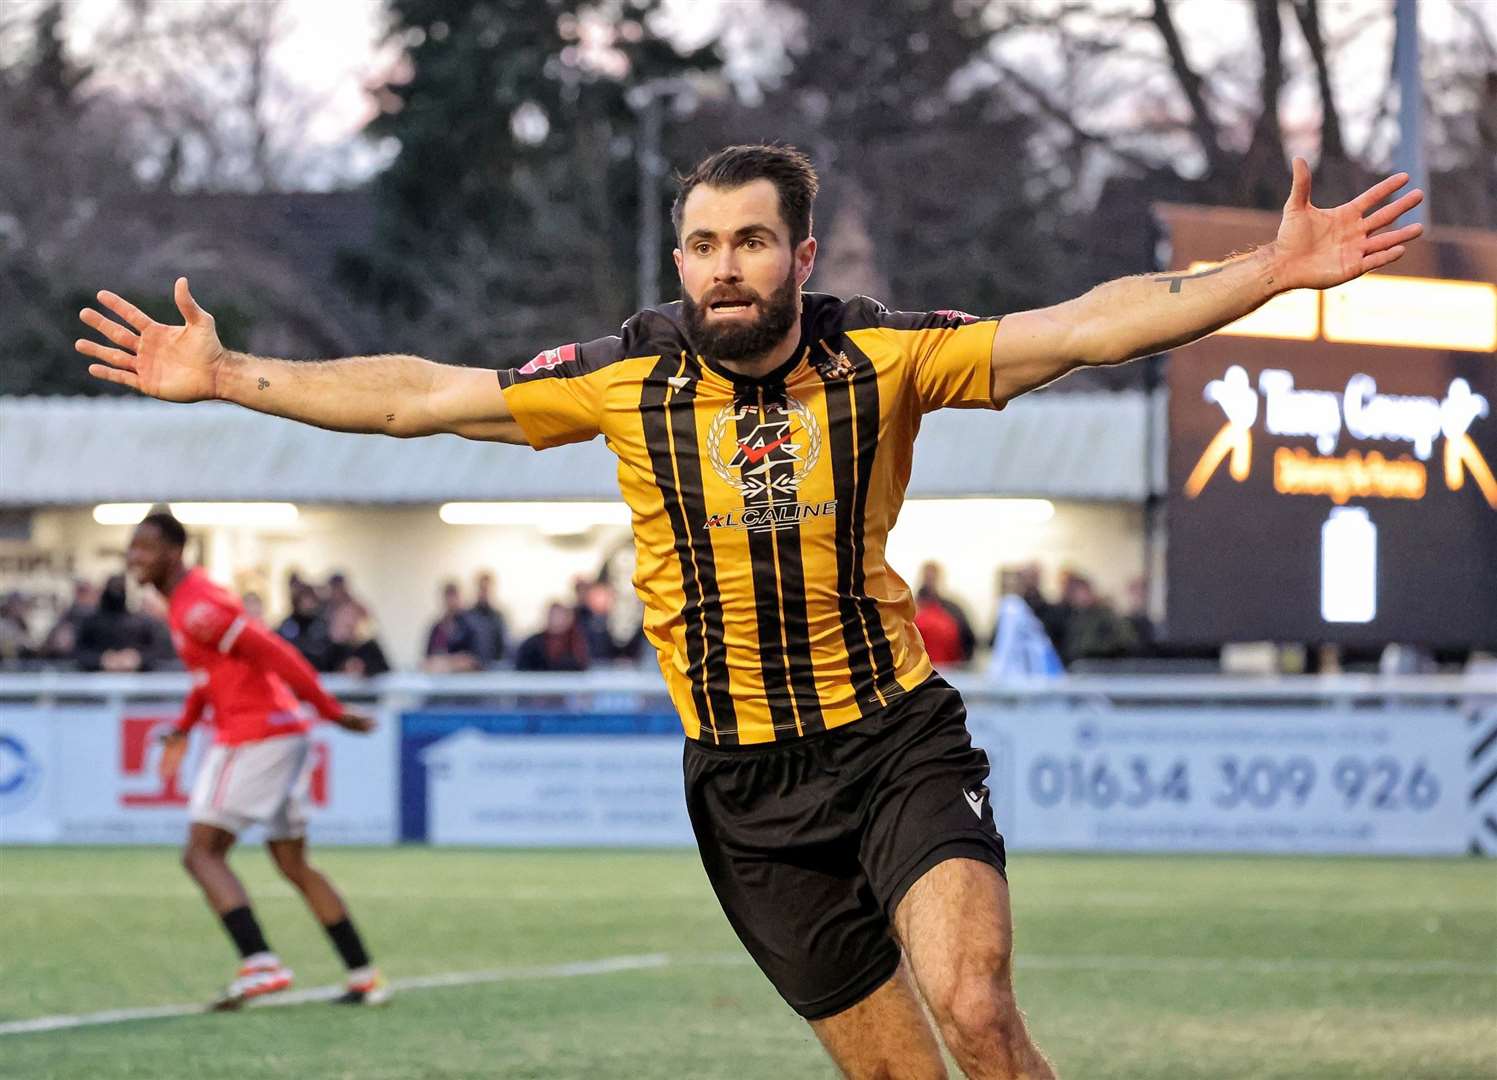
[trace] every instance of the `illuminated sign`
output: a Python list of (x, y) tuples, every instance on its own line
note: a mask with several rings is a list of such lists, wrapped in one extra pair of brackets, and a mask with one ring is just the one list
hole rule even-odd
[(1497, 349), (1497, 286), (1483, 282), (1441, 280), (1373, 274), (1369, 274), (1324, 293), (1323, 332), (1326, 340), (1335, 342), (1487, 352)]
[[(1235, 364), (1205, 386), (1204, 399), (1221, 407), (1227, 421), (1203, 452), (1182, 487), (1187, 497), (1198, 498), (1224, 458), (1232, 456), (1228, 471), (1235, 482), (1245, 482), (1251, 474), (1252, 428), (1261, 411), (1264, 429), (1272, 435), (1313, 437), (1320, 458), (1303, 449), (1277, 448), (1273, 459), (1275, 491), (1285, 494), (1328, 494), (1339, 504), (1353, 496), (1422, 499), (1427, 489), (1425, 462), (1431, 455), (1437, 438), (1445, 438), (1443, 478), (1450, 491), (1460, 490), (1469, 471), (1488, 504), (1497, 510), (1497, 479), (1469, 433), (1472, 422), (1492, 413), (1487, 397), (1474, 393), (1465, 378), (1452, 379), (1443, 397), (1380, 394), (1374, 377), (1361, 372), (1351, 376), (1342, 392), (1296, 387), (1293, 372), (1270, 367), (1259, 374), (1255, 391), (1243, 366)], [(1355, 448), (1341, 457), (1332, 457), (1344, 434), (1359, 441), (1407, 442), (1418, 461), (1403, 455), (1391, 460), (1377, 450), (1364, 454)]]
[[(1487, 282), (1422, 278), (1372, 273), (1326, 291), (1299, 289), (1280, 294), (1256, 310), (1216, 331), (1222, 335), (1310, 341), (1320, 339), (1340, 343), (1455, 350), (1490, 353), (1497, 349), (1497, 286)], [(1194, 261), (1186, 268), (1191, 274), (1221, 264), (1210, 261)]]
[[(1168, 493), (1165, 510), (1166, 638), (1182, 642), (1269, 640), (1366, 647), (1372, 657), (1383, 644), (1399, 642), (1445, 647), (1497, 646), (1497, 285), (1497, 238), (1464, 231), (1446, 237), (1436, 228), (1396, 265), (1409, 273), (1368, 275), (1333, 290), (1290, 292), (1205, 340), (1172, 353), (1167, 362), (1169, 393)], [(1248, 247), (1272, 236), (1277, 215), (1166, 207), (1175, 269), (1209, 266), (1206, 256)]]

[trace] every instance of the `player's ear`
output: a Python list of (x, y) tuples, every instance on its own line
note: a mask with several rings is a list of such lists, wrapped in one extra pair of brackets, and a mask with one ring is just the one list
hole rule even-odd
[(798, 286), (804, 286), (812, 273), (817, 249), (817, 242), (815, 236), (809, 236), (798, 245), (795, 252), (795, 269)]
[(678, 247), (673, 249), (673, 261), (678, 274), (678, 278), (684, 286), (683, 261), (683, 254), (681, 249)]

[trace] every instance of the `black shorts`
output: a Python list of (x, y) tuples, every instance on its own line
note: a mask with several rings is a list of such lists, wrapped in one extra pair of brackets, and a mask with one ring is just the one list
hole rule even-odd
[(739, 748), (715, 748), (688, 740), (684, 763), (687, 806), (707, 875), (730, 922), (752, 957), (792, 1008), (810, 1021), (845, 1011), (892, 977), (901, 955), (891, 930), (893, 912), (912, 884), (935, 864), (953, 857), (975, 858), (1004, 872), (1005, 852), (987, 796), (988, 758), (971, 744), (960, 694), (935, 676), (875, 716), (803, 739)]

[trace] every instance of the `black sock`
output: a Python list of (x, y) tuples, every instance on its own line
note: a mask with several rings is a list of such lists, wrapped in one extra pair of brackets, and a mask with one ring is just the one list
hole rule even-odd
[(224, 925), (243, 959), (257, 953), (270, 951), (256, 918), (249, 906), (241, 906), (225, 913), (221, 917)]
[(369, 958), (359, 935), (350, 918), (346, 917), (338, 922), (324, 927), (340, 956), (348, 969), (352, 970), (369, 965)]

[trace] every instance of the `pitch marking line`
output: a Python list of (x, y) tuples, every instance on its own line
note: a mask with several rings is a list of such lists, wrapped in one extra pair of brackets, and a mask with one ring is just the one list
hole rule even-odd
[[(1455, 976), (1497, 978), (1497, 965), (1450, 960), (1386, 960), (1368, 959), (1229, 957), (1225, 958), (1090, 954), (1020, 954), (1013, 961), (1018, 970), (1148, 974), (1171, 973), (1362, 976), (1366, 975), (1411, 976)], [(677, 957), (672, 962), (684, 966), (727, 966), (751, 963), (748, 956), (741, 954), (724, 953), (693, 957)]]
[[(580, 977), (666, 967), (672, 962), (667, 954), (642, 954), (547, 966), (517, 967), (482, 971), (446, 973), (390, 980), (392, 990), (402, 992), (512, 981)], [(0, 1023), (0, 1036), (44, 1032), (122, 1022), (176, 1017), (207, 1013), (206, 1005), (198, 1003), (110, 1010), (87, 1014), (59, 1015)], [(256, 1009), (291, 1006), (334, 999), (345, 990), (340, 984), (279, 993), (250, 1003), (245, 1007)]]
[[(1177, 972), (1211, 973), (1364, 975), (1417, 976), (1464, 976), (1497, 978), (1497, 966), (1455, 961), (1342, 960), (1311, 958), (1202, 958), (1102, 955), (1061, 955), (1021, 954), (1014, 959), (1017, 969), (1146, 973)], [(677, 963), (687, 966), (749, 966), (750, 960), (746, 955), (729, 953), (674, 959), (668, 954), (657, 953), (614, 957), (555, 965), (504, 968), (484, 971), (444, 973), (390, 980), (392, 990), (403, 992), (515, 981), (580, 977), (665, 968)], [(114, 1023), (205, 1014), (203, 1003), (110, 1010), (86, 1014), (59, 1015), (0, 1023), (0, 1036), (35, 1033)], [(333, 1000), (344, 991), (340, 984), (279, 993), (246, 1006), (255, 1010)]]

